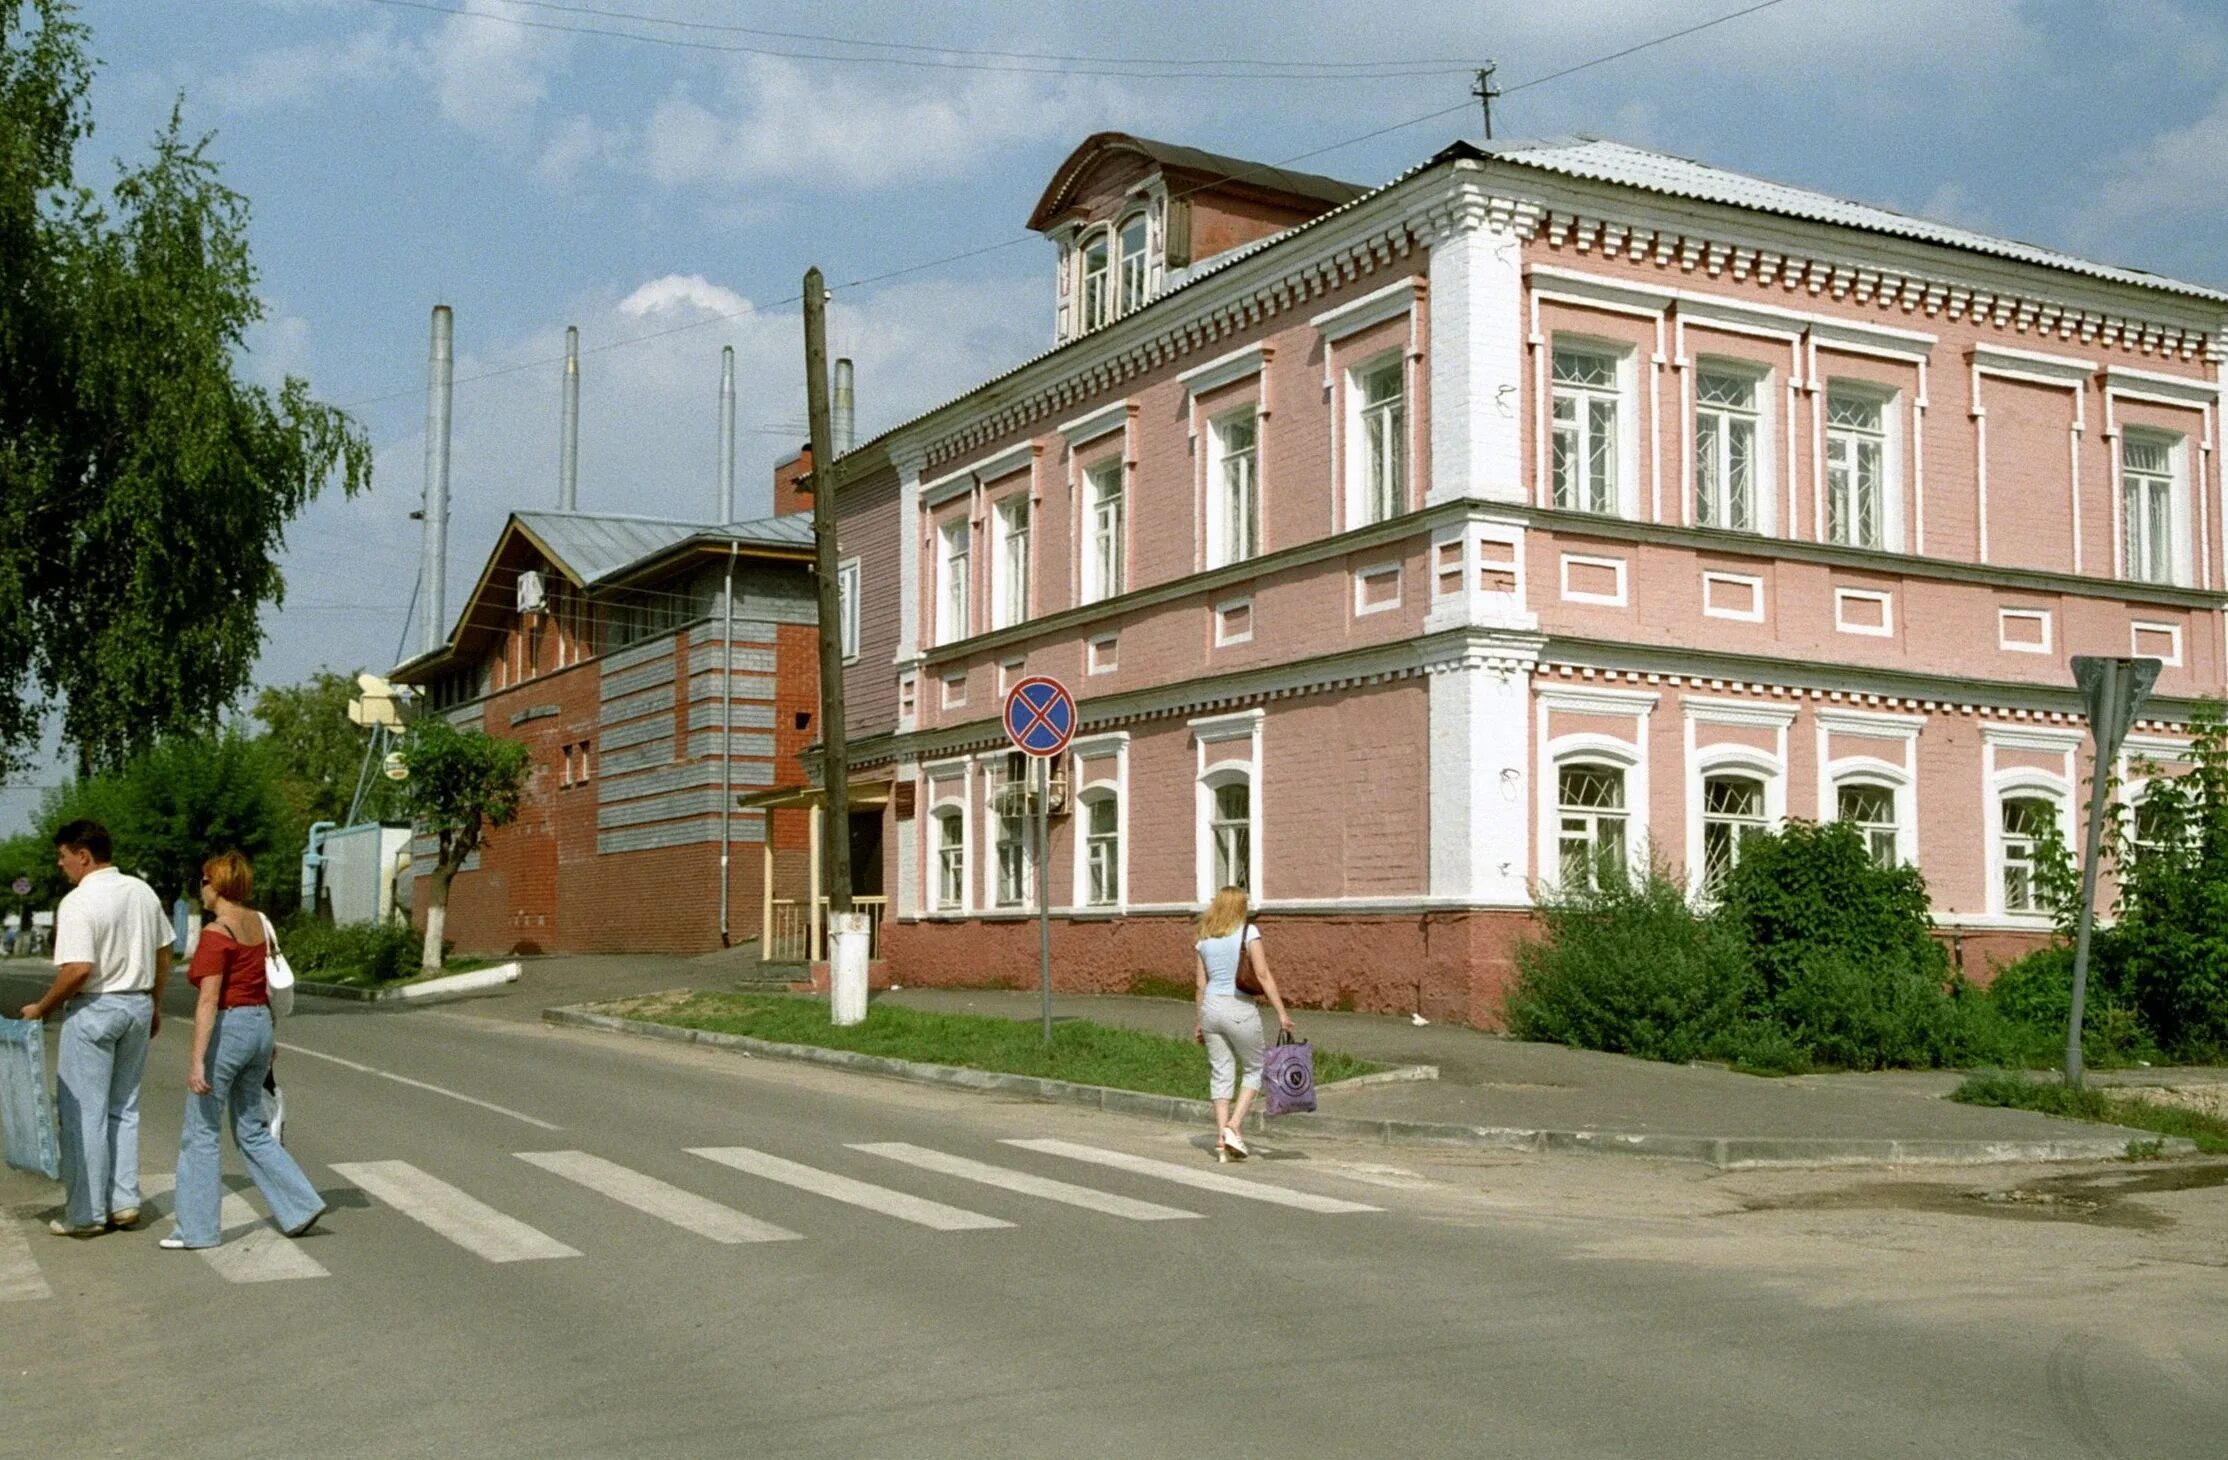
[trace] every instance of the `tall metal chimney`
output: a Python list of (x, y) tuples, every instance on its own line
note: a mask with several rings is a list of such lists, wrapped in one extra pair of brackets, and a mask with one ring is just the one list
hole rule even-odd
[(734, 351), (732, 345), (723, 347), (720, 393), (720, 516), (718, 521), (722, 525), (736, 520), (735, 488), (736, 400), (734, 377)]
[(563, 382), (560, 459), (559, 510), (569, 512), (577, 510), (577, 492), (579, 393), (578, 327), (568, 326), (566, 333), (566, 355)]
[(426, 653), (437, 651), (446, 640), (445, 586), (453, 367), (453, 317), (449, 305), (436, 305), (431, 313), (425, 486), (422, 504), (423, 527), (422, 646)]
[(847, 453), (853, 448), (855, 427), (854, 372), (852, 360), (840, 357), (835, 363), (832, 402), (832, 448), (837, 457)]

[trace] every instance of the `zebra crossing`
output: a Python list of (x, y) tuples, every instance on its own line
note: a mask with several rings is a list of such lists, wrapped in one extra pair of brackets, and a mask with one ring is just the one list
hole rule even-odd
[[(332, 1162), (330, 1171), (370, 1200), (492, 1265), (583, 1257), (580, 1249), (406, 1160)], [(808, 1236), (588, 1151), (561, 1149), (513, 1152), (526, 1166), (708, 1242), (729, 1246), (807, 1240)], [(1020, 1223), (745, 1146), (689, 1147), (685, 1153), (715, 1167), (824, 1200), (831, 1214), (840, 1206), (941, 1234), (1013, 1230)], [(1153, 1223), (1206, 1219), (1210, 1213), (1046, 1176), (1019, 1167), (904, 1142), (851, 1142), (843, 1148), (904, 1171), (925, 1173), (1122, 1221)], [(1053, 1158), (1228, 1198), (1319, 1215), (1372, 1214), (1382, 1208), (1245, 1177), (1063, 1140), (1011, 1139), (1000, 1143), (1019, 1153)], [(220, 1210), (225, 1242), (195, 1254), (207, 1269), (229, 1283), (263, 1283), (332, 1277), (312, 1245), (285, 1239), (240, 1192), (227, 1191)], [(0, 1303), (48, 1299), (55, 1294), (30, 1236), (45, 1224), (0, 1215)], [(147, 1172), (142, 1181), (146, 1207), (158, 1221), (169, 1216), (172, 1176)], [(363, 1231), (367, 1213), (352, 1213), (335, 1225)]]

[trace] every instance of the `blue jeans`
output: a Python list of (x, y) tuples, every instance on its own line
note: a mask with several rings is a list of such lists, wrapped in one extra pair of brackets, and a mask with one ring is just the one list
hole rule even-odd
[(220, 1123), (228, 1106), (234, 1140), (252, 1179), (261, 1191), (279, 1228), (291, 1232), (311, 1222), (325, 1205), (306, 1175), (270, 1132), (266, 1119), (263, 1083), (273, 1052), (273, 1026), (268, 1006), (254, 1005), (218, 1011), (203, 1070), (211, 1093), (188, 1096), (182, 1131), (175, 1195), (176, 1236), (188, 1247), (213, 1247), (221, 1241)]
[(99, 1227), (110, 1213), (136, 1208), (140, 1203), (138, 1134), (140, 1088), (148, 1053), (154, 1004), (149, 994), (84, 995), (67, 1000), (59, 1045), (57, 1111), (67, 1224), (74, 1228)]

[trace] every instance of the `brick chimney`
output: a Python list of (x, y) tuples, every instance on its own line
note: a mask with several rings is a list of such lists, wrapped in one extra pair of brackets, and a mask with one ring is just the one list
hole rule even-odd
[(792, 457), (777, 464), (774, 469), (772, 495), (772, 512), (775, 517), (812, 511), (813, 499), (809, 492), (799, 486), (812, 472), (812, 453), (808, 443)]

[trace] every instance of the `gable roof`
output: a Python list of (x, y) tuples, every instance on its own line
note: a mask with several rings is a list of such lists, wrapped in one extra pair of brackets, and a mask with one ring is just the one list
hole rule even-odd
[(1075, 189), (1091, 167), (1110, 154), (1124, 152), (1139, 155), (1168, 169), (1214, 175), (1224, 185), (1303, 197), (1333, 208), (1368, 193), (1372, 189), (1320, 175), (1299, 172), (1196, 149), (1111, 131), (1088, 136), (1060, 165), (1029, 217), (1028, 228), (1041, 232), (1070, 204)]
[(2228, 301), (2228, 293), (2140, 270), (2099, 263), (2065, 253), (1807, 189), (1772, 182), (1678, 156), (1587, 135), (1492, 143), (1481, 151), (1495, 160), (1573, 177), (1810, 221), (1826, 223), (1999, 257), (2141, 287), (2165, 290), (2208, 300)]

